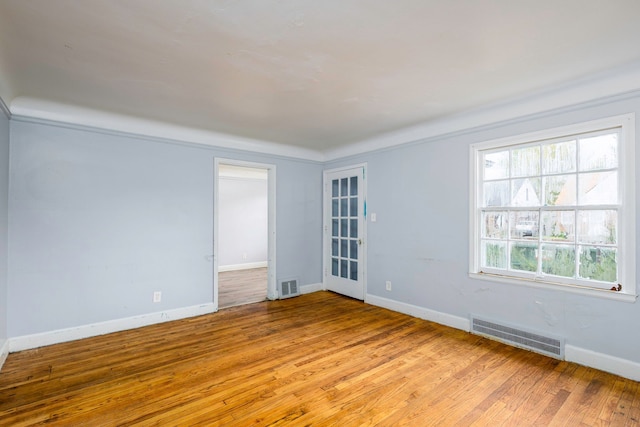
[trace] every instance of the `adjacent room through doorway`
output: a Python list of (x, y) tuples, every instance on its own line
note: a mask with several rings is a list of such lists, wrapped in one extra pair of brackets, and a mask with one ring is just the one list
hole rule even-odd
[(267, 300), (268, 254), (268, 170), (264, 169), (220, 163), (218, 167), (218, 308), (223, 308)]

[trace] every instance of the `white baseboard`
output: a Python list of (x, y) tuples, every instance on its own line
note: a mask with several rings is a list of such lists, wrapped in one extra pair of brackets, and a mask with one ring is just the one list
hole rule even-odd
[(617, 357), (570, 345), (565, 345), (565, 360), (618, 375), (636, 381), (640, 381), (640, 363), (635, 362)]
[(466, 331), (470, 331), (470, 323), (469, 319), (444, 313), (410, 304), (397, 301), (374, 295), (368, 294), (365, 297), (365, 302), (370, 304), (388, 309), (447, 326)]
[[(211, 313), (215, 311), (213, 302), (201, 305), (187, 307), (98, 323), (94, 324), (11, 338), (4, 341), (0, 347), (0, 370), (9, 353), (29, 349), (136, 328), (159, 323)], [(615, 374), (636, 381), (640, 381), (640, 363), (566, 344), (565, 349), (565, 360)], [(470, 331), (470, 324), (468, 319), (381, 297), (375, 295), (367, 294), (365, 298), (366, 303), (395, 311), (465, 331)], [(321, 283), (300, 286), (301, 295), (323, 290), (325, 286)]]
[(5, 339), (0, 347), (0, 369), (1, 369), (7, 357), (8, 357), (10, 344), (8, 339)]
[(268, 267), (268, 261), (260, 261), (262, 262), (257, 262), (238, 264), (219, 266), (218, 268), (218, 272), (236, 271), (241, 270), (251, 269), (258, 268), (264, 268)]
[[(577, 363), (582, 365), (618, 375), (636, 381), (640, 381), (640, 363), (593, 351), (570, 345), (565, 345), (564, 354), (566, 361)], [(413, 305), (396, 301), (373, 295), (367, 293), (365, 301), (370, 304), (385, 308), (462, 330), (470, 331), (470, 324), (469, 319), (459, 317)]]
[(300, 287), (300, 293), (303, 294), (307, 294), (315, 292), (324, 290), (324, 286), (323, 283), (318, 283), (314, 284), (302, 285)]
[(112, 320), (103, 322), (41, 333), (9, 338), (9, 352), (15, 352), (80, 339), (146, 326), (153, 324), (176, 320), (215, 312), (214, 303), (207, 303), (205, 304), (146, 314), (125, 318)]

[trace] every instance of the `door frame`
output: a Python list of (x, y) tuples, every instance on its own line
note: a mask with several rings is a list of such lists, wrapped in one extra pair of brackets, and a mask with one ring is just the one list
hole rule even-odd
[(274, 300), (278, 298), (276, 282), (276, 165), (263, 163), (245, 161), (226, 158), (218, 157), (214, 158), (213, 215), (213, 299), (214, 311), (218, 311), (219, 307), (218, 300), (218, 251), (219, 219), (219, 164), (261, 169), (267, 169), (268, 226), (267, 283), (267, 299)]
[(361, 187), (361, 191), (363, 199), (364, 211), (363, 227), (361, 231), (362, 247), (361, 255), (362, 255), (361, 265), (363, 286), (363, 301), (367, 302), (367, 256), (368, 250), (367, 225), (368, 221), (367, 204), (367, 162), (361, 163), (323, 170), (323, 197), (322, 206), (323, 228), (322, 244), (323, 258), (323, 273), (322, 277), (323, 283), (323, 290), (327, 290), (327, 281), (330, 264), (330, 258), (329, 253), (331, 237), (330, 232), (330, 225), (331, 215), (329, 214), (331, 206), (331, 199), (329, 195), (330, 187), (329, 174), (352, 169), (363, 168), (363, 177)]

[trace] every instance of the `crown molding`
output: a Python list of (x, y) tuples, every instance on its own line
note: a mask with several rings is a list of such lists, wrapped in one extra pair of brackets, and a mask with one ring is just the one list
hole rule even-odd
[(637, 93), (640, 88), (640, 60), (625, 66), (576, 80), (566, 84), (549, 87), (542, 91), (485, 106), (450, 116), (390, 132), (324, 152), (326, 161), (331, 161), (406, 144), (413, 143), (442, 136), (498, 124), (550, 111), (631, 93)]
[(0, 97), (0, 108), (9, 118), (25, 120), (60, 123), (84, 128), (99, 129), (107, 132), (148, 137), (165, 141), (176, 141), (221, 148), (317, 162), (332, 161), (407, 144), (419, 142), (439, 137), (496, 126), (515, 120), (598, 101), (610, 101), (615, 97), (630, 95), (636, 96), (640, 90), (640, 60), (625, 66), (558, 85), (521, 97), (489, 105), (458, 114), (393, 131), (326, 151), (322, 151), (261, 140), (240, 137), (222, 133), (122, 115), (29, 97), (18, 97), (13, 100), (9, 110)]
[(247, 138), (200, 129), (193, 128), (96, 110), (29, 97), (17, 97), (11, 103), (11, 114), (14, 119), (29, 121), (35, 121), (59, 123), (83, 128), (104, 130), (109, 132), (148, 137), (157, 139), (178, 141), (220, 148), (247, 151), (255, 153), (320, 162), (324, 161), (324, 156), (321, 152), (300, 147)]

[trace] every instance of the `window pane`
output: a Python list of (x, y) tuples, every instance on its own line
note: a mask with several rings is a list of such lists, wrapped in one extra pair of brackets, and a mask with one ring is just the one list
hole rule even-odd
[(483, 187), (484, 199), (484, 206), (488, 207), (495, 206), (507, 206), (509, 199), (509, 181), (497, 181), (493, 182), (485, 182)]
[(616, 168), (618, 164), (618, 152), (617, 154), (618, 136), (617, 132), (612, 134), (602, 135), (594, 137), (582, 139), (579, 142), (580, 155), (579, 156), (579, 167), (581, 171)]
[(508, 214), (505, 212), (483, 212), (482, 231), (482, 237), (495, 238), (503, 239), (507, 237), (508, 227)]
[(542, 245), (542, 271), (547, 274), (565, 277), (575, 277), (575, 247), (567, 245)]
[(333, 219), (332, 222), (332, 236), (338, 237), (336, 236), (340, 235), (338, 233), (339, 228), (338, 223), (339, 225), (339, 220), (337, 219)]
[(339, 195), (339, 191), (338, 193), (339, 187), (339, 180), (335, 179), (333, 180), (332, 181), (332, 197), (338, 197)]
[(610, 248), (601, 248), (589, 246), (581, 247), (580, 254), (580, 259), (579, 276), (582, 278), (602, 281), (614, 283), (617, 282), (617, 253), (616, 249)]
[(348, 276), (348, 261), (344, 259), (340, 261), (340, 276), (343, 278), (347, 278)]
[(341, 190), (340, 192), (341, 196), (347, 196), (348, 194), (348, 178), (342, 178), (341, 181)]
[(546, 177), (543, 179), (544, 187), (544, 201), (546, 206), (567, 206), (576, 204), (576, 175), (558, 175), (560, 176)]
[(540, 206), (540, 178), (527, 178), (525, 179), (519, 179), (513, 180), (511, 206), (515, 206), (519, 207), (526, 206)]
[(353, 238), (357, 238), (358, 236), (358, 223), (357, 219), (351, 219), (350, 222), (350, 237)]
[(332, 256), (336, 257), (339, 256), (339, 252), (338, 239), (332, 239)]
[(332, 275), (334, 276), (338, 276), (339, 264), (339, 263), (338, 259), (334, 258), (332, 258)]
[(350, 216), (355, 217), (357, 217), (358, 213), (358, 201), (357, 197), (352, 197), (350, 200)]
[(548, 174), (552, 174), (572, 172), (576, 171), (576, 141), (568, 141), (560, 143), (552, 144), (543, 146), (543, 158), (542, 156), (543, 173)]
[(338, 207), (339, 207), (339, 203), (338, 199), (333, 199), (332, 202), (332, 216), (335, 217), (339, 216), (339, 212)]
[(537, 254), (538, 250), (536, 244), (515, 242), (511, 244), (510, 258), (511, 256), (510, 268), (514, 270), (529, 271), (537, 272)]
[(483, 241), (482, 246), (482, 267), (497, 268), (502, 269), (506, 269), (507, 261), (506, 244), (505, 242), (501, 242)]
[(350, 240), (350, 253), (349, 257), (352, 259), (357, 259), (358, 257), (358, 244), (357, 240)]
[(346, 239), (341, 239), (340, 242), (341, 249), (340, 256), (343, 258), (347, 258), (349, 257), (348, 250), (348, 242), (350, 242)]
[(578, 239), (580, 243), (595, 244), (617, 244), (617, 211), (613, 210), (592, 210), (588, 211), (578, 211)]
[(609, 172), (602, 172), (578, 174), (578, 204), (583, 205), (618, 204), (618, 195), (617, 172), (613, 171)]
[(542, 240), (574, 242), (575, 236), (575, 211), (547, 211), (542, 213)]
[(340, 199), (341, 208), (340, 210), (341, 214), (339, 215), (344, 216), (349, 216), (348, 211), (348, 199), (344, 198), (345, 199)]
[(355, 177), (351, 177), (351, 184), (350, 191), (350, 195), (354, 196), (358, 194), (358, 181), (357, 176), (353, 176)]
[(350, 261), (350, 279), (353, 280), (357, 281), (358, 279), (358, 267), (357, 262)]
[(540, 174), (540, 146), (535, 146), (512, 150), (511, 167), (512, 177), (534, 176)]
[(511, 226), (511, 238), (518, 239), (532, 239), (537, 240), (539, 232), (539, 215), (538, 211), (515, 211), (510, 213), (510, 218), (509, 222)]
[(341, 224), (341, 231), (340, 236), (344, 237), (348, 237), (348, 219), (342, 219), (340, 220)]
[(484, 179), (488, 180), (504, 178), (508, 178), (509, 174), (509, 150), (499, 152), (486, 154), (484, 156)]

